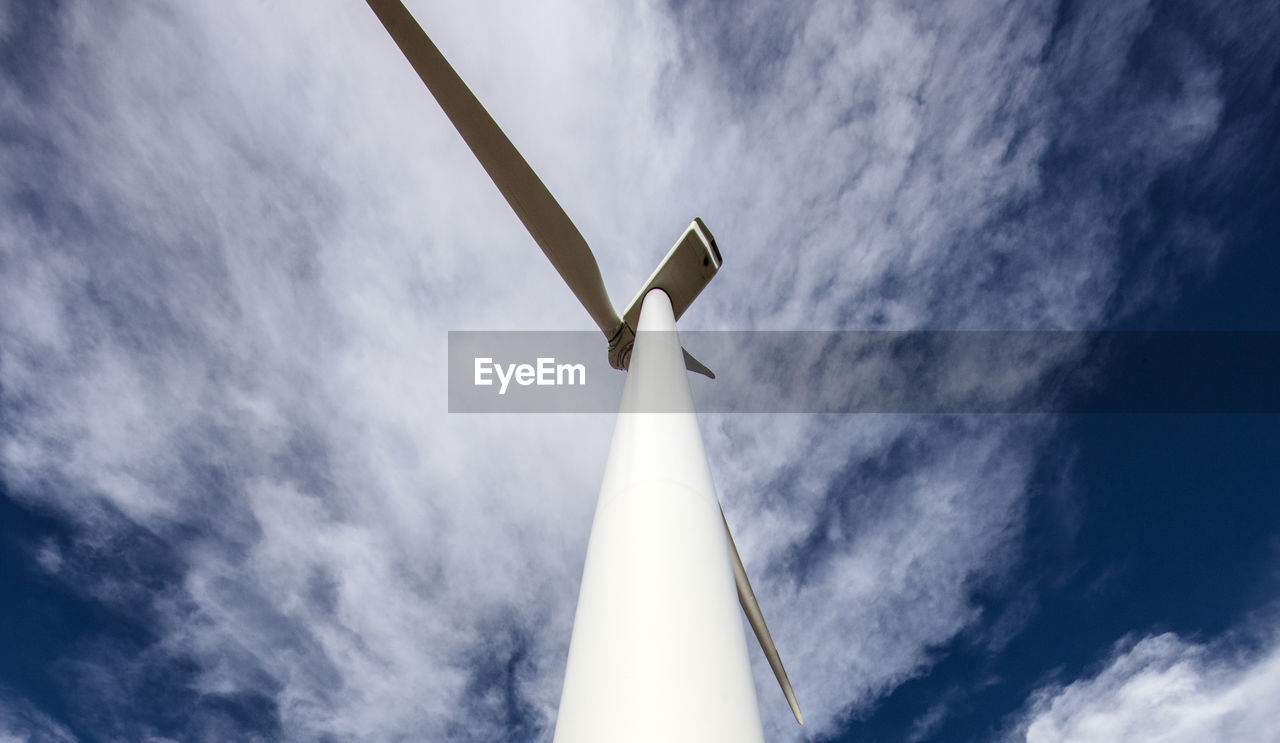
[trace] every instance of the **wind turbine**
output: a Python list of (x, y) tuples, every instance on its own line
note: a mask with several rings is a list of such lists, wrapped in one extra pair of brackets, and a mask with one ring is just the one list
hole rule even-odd
[(556, 743), (764, 741), (747, 654), (747, 645), (733, 600), (734, 592), (798, 722), (803, 723), (799, 707), (717, 499), (694, 410), (685, 366), (705, 372), (679, 345), (674, 324), (718, 270), (722, 260), (713, 237), (700, 219), (695, 219), (621, 316), (614, 310), (592, 251), (563, 209), (399, 0), (366, 0), (531, 235), (605, 335), (611, 366), (628, 372), (588, 546), (555, 734)]

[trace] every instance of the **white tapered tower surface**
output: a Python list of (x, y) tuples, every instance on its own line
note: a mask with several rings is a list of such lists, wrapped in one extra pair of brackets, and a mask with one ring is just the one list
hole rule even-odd
[(764, 741), (748, 658), (726, 533), (698, 427), (670, 299), (662, 289), (652, 289), (644, 297), (636, 340), (589, 542), (556, 731), (555, 743), (683, 741)]
[(680, 346), (675, 323), (720, 268), (722, 258), (707, 227), (695, 218), (622, 315), (612, 307), (591, 248), (552, 195), (399, 0), (366, 0), (540, 248), (604, 334), (610, 363), (628, 375), (588, 548), (555, 735), (557, 743), (764, 741), (748, 658), (748, 647), (735, 603), (740, 604), (798, 722), (802, 722), (800, 710), (718, 502), (698, 426), (685, 368), (715, 377)]

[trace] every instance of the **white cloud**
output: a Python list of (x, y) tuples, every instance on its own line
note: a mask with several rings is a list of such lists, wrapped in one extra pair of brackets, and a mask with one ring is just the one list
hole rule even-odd
[[(608, 445), (609, 417), (445, 415), (444, 331), (464, 328), (590, 328), (589, 320), (529, 239), (366, 7), (353, 2), (271, 3), (245, 1), (114, 8), (72, 3), (44, 65), (52, 86), (34, 99), (3, 77), (0, 108), (16, 133), (0, 150), (0, 320), (4, 417), (0, 465), (14, 495), (55, 507), (83, 524), (81, 550), (108, 543), (117, 529), (144, 528), (175, 553), (180, 579), (158, 591), (121, 584), (114, 564), (63, 554), (59, 574), (109, 601), (151, 603), (163, 654), (196, 659), (202, 693), (259, 692), (277, 703), (285, 739), (493, 739), (510, 735), (512, 706), (535, 727), (552, 725), (592, 505)], [(1046, 8), (953, 2), (924, 13), (897, 3), (790, 5), (729, 17), (672, 18), (652, 4), (497, 3), (454, 8), (413, 2), (420, 19), (594, 244), (613, 297), (622, 304), (693, 215), (706, 217), (726, 255), (726, 268), (684, 321), (698, 328), (1083, 327), (1095, 324), (1118, 281), (1119, 222), (1162, 168), (1176, 163), (1214, 130), (1218, 109), (1211, 70), (1192, 61), (1177, 95), (1126, 95), (1122, 59), (1150, 16), (1145, 6), (1052, 32)], [(826, 731), (929, 663), (928, 651), (979, 618), (967, 594), (1017, 555), (1025, 487), (1047, 420), (736, 416), (705, 421), (713, 471), (812, 730)], [(719, 55), (715, 30), (745, 39), (782, 17), (786, 44), (755, 50), (755, 67)], [(771, 741), (798, 735), (763, 663), (755, 664)], [(1078, 147), (1065, 182), (1046, 182), (1042, 159), (1059, 142)], [(1086, 140), (1073, 127), (1107, 122), (1106, 142)], [(1071, 79), (1087, 75), (1094, 97), (1076, 100)]]
[(74, 743), (78, 739), (65, 727), (27, 702), (0, 694), (0, 743)]
[(1166, 743), (1201, 741), (1273, 741), (1280, 726), (1280, 715), (1274, 702), (1280, 695), (1280, 649), (1273, 643), (1255, 652), (1190, 642), (1172, 634), (1162, 634), (1123, 644), (1099, 674), (1062, 686), (1040, 690), (1011, 739), (1034, 743), (1067, 743), (1071, 741), (1159, 741)]

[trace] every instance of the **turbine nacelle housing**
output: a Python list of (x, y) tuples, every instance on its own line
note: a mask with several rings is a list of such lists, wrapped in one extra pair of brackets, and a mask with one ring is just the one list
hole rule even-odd
[(652, 289), (662, 289), (670, 299), (675, 319), (679, 319), (717, 272), (722, 262), (714, 237), (700, 218), (695, 218), (648, 279), (622, 315), (623, 323), (617, 334), (610, 340), (609, 358), (612, 366), (619, 369), (627, 369), (634, 339), (634, 330), (638, 325), (641, 306), (644, 298)]

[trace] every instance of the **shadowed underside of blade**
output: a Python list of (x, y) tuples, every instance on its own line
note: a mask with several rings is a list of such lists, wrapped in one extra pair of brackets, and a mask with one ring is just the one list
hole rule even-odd
[(610, 342), (612, 363), (617, 347), (630, 344), (632, 336), (611, 303), (596, 259), (582, 235), (536, 174), (399, 0), (366, 0), (370, 6), (533, 238)]
[(776, 647), (766, 624), (757, 600), (746, 573), (726, 518), (721, 509), (721, 513), (730, 550), (730, 555), (740, 603), (794, 715), (798, 723), (803, 725), (803, 718), (794, 692)]

